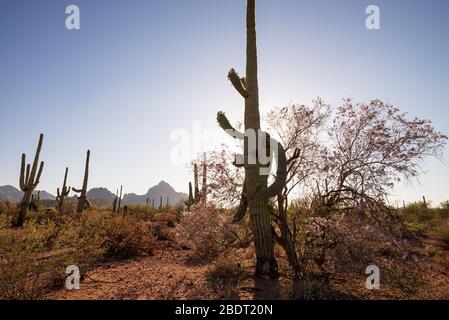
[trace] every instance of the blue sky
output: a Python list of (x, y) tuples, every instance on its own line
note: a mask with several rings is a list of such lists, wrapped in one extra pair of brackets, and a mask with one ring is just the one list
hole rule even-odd
[[(245, 0), (135, 0), (131, 1), (43, 0), (39, 1), (1, 0), (0, 7), (0, 184), (18, 185), (21, 152), (26, 152), (29, 159), (33, 156), (39, 132), (46, 133), (41, 159), (47, 162), (39, 188), (54, 192), (62, 180), (65, 166), (69, 166), (69, 180), (72, 185), (80, 187), (86, 149), (92, 149), (90, 187), (104, 186), (113, 191), (122, 183), (127, 191), (144, 193), (149, 187), (163, 179), (180, 191), (186, 191), (191, 174), (185, 165), (172, 163), (169, 159), (174, 144), (169, 135), (176, 129), (192, 130), (195, 121), (199, 121), (204, 130), (216, 129), (215, 114), (223, 109), (233, 121), (243, 120), (243, 102), (225, 79), (231, 66), (243, 73), (245, 42)], [(258, 0), (257, 10), (261, 112), (290, 103), (309, 103), (317, 96), (335, 106), (345, 97), (353, 97), (357, 102), (378, 98), (396, 105), (414, 116), (431, 119), (438, 130), (449, 133), (449, 112), (447, 94), (449, 87), (448, 1), (400, 0), (381, 1), (347, 0)], [(424, 195), (435, 203), (449, 198), (447, 183), (449, 179), (448, 154), (446, 149), (446, 164), (430, 159), (423, 164), (426, 173), (419, 184), (415, 181), (395, 189), (396, 198), (411, 201)], [(77, 4), (81, 12), (81, 30), (70, 31), (65, 29), (66, 5)], [(365, 28), (365, 9), (370, 3), (380, 6), (381, 30), (373, 31)]]

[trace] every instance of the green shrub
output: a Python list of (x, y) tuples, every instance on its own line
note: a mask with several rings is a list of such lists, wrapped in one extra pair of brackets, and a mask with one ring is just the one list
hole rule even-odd
[(135, 205), (128, 205), (127, 208), (127, 215), (132, 215), (139, 219), (145, 220), (149, 220), (154, 218), (158, 211), (157, 209), (152, 207), (148, 205), (144, 205), (139, 204)]

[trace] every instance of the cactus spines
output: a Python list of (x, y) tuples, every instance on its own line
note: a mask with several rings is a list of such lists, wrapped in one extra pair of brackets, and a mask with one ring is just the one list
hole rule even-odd
[(61, 215), (63, 213), (64, 199), (69, 195), (71, 188), (66, 186), (68, 171), (68, 167), (66, 167), (64, 176), (63, 185), (61, 189), (59, 188), (57, 188), (57, 194), (56, 199), (58, 203), (58, 211)]
[(87, 188), (88, 182), (89, 168), (90, 154), (90, 150), (88, 150), (86, 155), (85, 170), (84, 175), (83, 184), (81, 189), (77, 189), (72, 187), (72, 191), (76, 193), (80, 193), (80, 195), (78, 198), (77, 213), (81, 213), (86, 209), (90, 207), (90, 203), (87, 198)]
[[(256, 29), (256, 0), (247, 0), (247, 13), (246, 17), (247, 33), (246, 60), (246, 75), (244, 79), (239, 77), (233, 68), (229, 73), (228, 77), (234, 87), (245, 100), (244, 121), (245, 135), (235, 129), (221, 111), (217, 115), (217, 120), (220, 127), (233, 137), (244, 141), (243, 166), (245, 170), (245, 184), (239, 209), (233, 219), (240, 220), (246, 211), (248, 205), (256, 253), (256, 276), (277, 276), (277, 264), (274, 254), (274, 245), (268, 199), (277, 195), (284, 188), (286, 181), (286, 167), (285, 152), (282, 146), (273, 139), (269, 138), (268, 134), (260, 130), (259, 98), (257, 60)], [(264, 154), (260, 152), (278, 146), (277, 165), (277, 174), (275, 182), (271, 185), (267, 186), (268, 174), (261, 174), (261, 169), (267, 169), (267, 163), (262, 163), (262, 159), (254, 155)], [(256, 146), (265, 140), (266, 144), (265, 150), (258, 150)], [(236, 165), (240, 168), (241, 164), (236, 161)], [(252, 134), (255, 138), (250, 140)]]
[(202, 172), (202, 187), (201, 198), (201, 202), (206, 203), (207, 199), (207, 170), (206, 157), (206, 153), (203, 153)]
[(21, 166), (19, 182), (20, 189), (24, 192), (23, 197), (19, 205), (19, 211), (17, 216), (13, 222), (14, 226), (21, 227), (23, 224), (25, 217), (27, 208), (29, 207), (33, 191), (37, 187), (43, 170), (44, 164), (43, 160), (38, 167), (40, 153), (43, 141), (44, 134), (40, 134), (38, 144), (32, 166), (29, 164), (26, 165), (26, 156), (23, 152), (21, 160)]

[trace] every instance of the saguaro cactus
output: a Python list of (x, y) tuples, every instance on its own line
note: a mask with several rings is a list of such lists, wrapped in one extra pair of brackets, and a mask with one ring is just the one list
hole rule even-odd
[(66, 167), (65, 172), (62, 189), (58, 188), (57, 189), (57, 195), (56, 199), (58, 203), (58, 211), (61, 215), (63, 212), (64, 200), (68, 195), (70, 193), (71, 187), (67, 187), (66, 185), (68, 172), (68, 167)]
[(118, 199), (118, 204), (117, 211), (119, 214), (121, 209), (121, 205), (122, 195), (123, 187), (121, 184), (120, 189), (120, 193)]
[(190, 207), (195, 203), (194, 200), (192, 189), (192, 184), (193, 183), (189, 182), (189, 193), (188, 198), (185, 202), (185, 203), (187, 207), (188, 211), (190, 211)]
[(198, 165), (195, 161), (194, 166), (194, 202), (197, 203), (200, 201), (199, 183), (198, 174)]
[(29, 210), (39, 211), (40, 201), (40, 190), (36, 192), (38, 193), (36, 194), (32, 194), (31, 199), (29, 206)]
[(91, 205), (86, 195), (87, 193), (88, 178), (89, 172), (90, 150), (88, 150), (87, 153), (86, 157), (85, 170), (83, 184), (81, 189), (77, 189), (72, 187), (72, 191), (76, 193), (80, 193), (80, 195), (78, 198), (77, 213), (81, 213), (86, 209), (90, 207)]
[(34, 190), (37, 186), (39, 182), (43, 170), (44, 164), (42, 160), (38, 168), (39, 157), (43, 141), (43, 134), (40, 134), (39, 140), (32, 167), (28, 163), (25, 170), (26, 155), (22, 153), (20, 174), (19, 183), (20, 189), (24, 192), (23, 197), (19, 205), (19, 211), (13, 222), (15, 226), (20, 227), (22, 226), (25, 218), (26, 212), (31, 200), (32, 194)]
[(161, 211), (163, 207), (163, 198), (164, 197), (160, 196), (160, 201), (159, 210)]
[(116, 213), (117, 209), (118, 199), (119, 192), (117, 188), (117, 190), (113, 201), (112, 208), (113, 213)]
[[(255, 0), (247, 0), (247, 14), (246, 18), (247, 30), (246, 65), (246, 78), (240, 78), (233, 68), (229, 71), (228, 77), (235, 89), (245, 100), (244, 122), (245, 128), (245, 134), (238, 132), (232, 126), (222, 111), (217, 114), (217, 121), (224, 130), (234, 138), (244, 140), (243, 164), (235, 163), (239, 167), (243, 165), (245, 169), (245, 191), (244, 212), (246, 212), (246, 202), (249, 208), (250, 216), (257, 258), (256, 271), (256, 276), (277, 276), (277, 263), (274, 256), (274, 247), (270, 214), (268, 204), (269, 198), (277, 195), (284, 188), (286, 181), (286, 161), (284, 148), (268, 135), (260, 130), (260, 122), (257, 63)], [(267, 182), (268, 174), (262, 174), (262, 170), (269, 166), (261, 161), (260, 155), (262, 150), (258, 150), (259, 140), (263, 146), (263, 139), (267, 142), (265, 148), (278, 146), (278, 158), (276, 179), (274, 183), (268, 187)]]

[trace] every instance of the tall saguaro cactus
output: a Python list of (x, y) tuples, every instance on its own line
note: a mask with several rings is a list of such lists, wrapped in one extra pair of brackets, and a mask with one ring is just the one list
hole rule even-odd
[(118, 199), (118, 201), (117, 212), (120, 213), (121, 207), (122, 195), (123, 189), (123, 185), (121, 185), (120, 188), (120, 193)]
[[(239, 132), (233, 128), (222, 111), (217, 114), (217, 121), (224, 130), (234, 138), (244, 140), (244, 146), (243, 163), (236, 163), (237, 167), (245, 166), (245, 183), (241, 206), (238, 211), (244, 214), (248, 206), (250, 217), (257, 257), (256, 268), (256, 276), (266, 276), (277, 277), (277, 263), (275, 259), (271, 220), (268, 204), (268, 200), (281, 192), (286, 182), (286, 166), (285, 151), (279, 143), (260, 130), (260, 124), (257, 59), (256, 32), (256, 0), (247, 0), (247, 14), (246, 18), (247, 30), (246, 65), (246, 78), (240, 78), (233, 68), (229, 71), (228, 77), (235, 89), (245, 100), (244, 120), (245, 134)], [(276, 181), (268, 187), (267, 183), (268, 175), (263, 171), (270, 165), (262, 161), (261, 151), (265, 151), (264, 156), (268, 148), (274, 145), (278, 148)], [(259, 142), (264, 148), (260, 150)], [(240, 214), (239, 220), (244, 216)]]
[(87, 188), (88, 182), (89, 168), (90, 154), (90, 150), (88, 150), (87, 153), (86, 157), (85, 170), (83, 184), (81, 189), (77, 189), (72, 187), (72, 191), (76, 192), (81, 194), (78, 198), (77, 213), (81, 213), (86, 209), (90, 207), (90, 203), (88, 199), (87, 198)]
[(58, 203), (58, 211), (61, 215), (63, 212), (64, 200), (68, 195), (70, 193), (71, 187), (67, 187), (66, 185), (68, 172), (68, 167), (66, 167), (65, 172), (62, 189), (58, 188), (57, 189), (57, 195), (56, 199)]
[(200, 201), (199, 183), (198, 172), (198, 165), (195, 161), (194, 166), (194, 202), (197, 203)]
[(192, 184), (193, 183), (189, 182), (189, 191), (188, 198), (185, 202), (185, 203), (187, 207), (188, 211), (190, 211), (190, 207), (195, 203), (194, 200), (192, 189)]
[(43, 170), (44, 164), (43, 160), (38, 167), (40, 153), (43, 141), (43, 134), (40, 135), (37, 148), (33, 162), (33, 165), (27, 164), (25, 170), (26, 157), (25, 153), (22, 154), (20, 175), (19, 182), (20, 189), (24, 192), (23, 197), (19, 205), (19, 211), (16, 217), (13, 222), (15, 226), (20, 227), (22, 226), (24, 221), (27, 209), (30, 204), (32, 193), (39, 183), (40, 178)]

